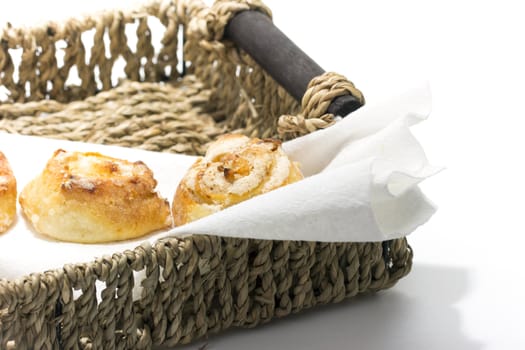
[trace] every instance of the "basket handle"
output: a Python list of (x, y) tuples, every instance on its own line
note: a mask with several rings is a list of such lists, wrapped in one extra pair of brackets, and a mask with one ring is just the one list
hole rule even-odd
[[(312, 79), (325, 73), (323, 69), (296, 45), (281, 31), (274, 25), (267, 15), (255, 10), (246, 10), (238, 13), (231, 19), (225, 29), (225, 37), (249, 54), (261, 67), (299, 102), (305, 93), (308, 85)], [(361, 102), (355, 97), (351, 93), (334, 98), (326, 112), (343, 117), (362, 106)]]

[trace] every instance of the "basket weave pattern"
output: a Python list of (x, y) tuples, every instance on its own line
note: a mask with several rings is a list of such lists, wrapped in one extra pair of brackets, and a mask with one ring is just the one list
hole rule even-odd
[[(211, 9), (197, 1), (155, 1), (135, 11), (107, 12), (91, 17), (27, 29), (6, 28), (2, 34), (0, 53), (0, 85), (9, 92), (0, 105), (0, 131), (141, 148), (156, 151), (201, 154), (217, 135), (231, 131), (263, 137), (289, 137), (329, 126), (334, 121), (326, 113), (326, 102), (338, 94), (357, 91), (350, 82), (330, 73), (313, 82), (301, 105), (295, 101), (247, 56), (222, 38), (225, 24), (238, 10), (255, 9), (272, 15), (263, 4), (255, 1), (218, 1)], [(412, 252), (405, 239), (374, 243), (331, 243), (221, 238), (211, 235), (166, 239), (84, 263), (73, 262), (59, 269), (34, 273), (17, 280), (0, 280), (0, 348), (71, 349), (147, 349), (155, 345), (173, 346), (234, 326), (249, 327), (317, 305), (335, 302), (360, 294), (389, 288), (410, 271)], [(164, 31), (159, 45), (155, 46), (152, 25), (160, 23)], [(22, 51), (20, 63), (14, 58), (14, 50)], [(69, 77), (77, 71), (79, 80), (71, 83)], [(84, 39), (88, 34), (94, 37), (90, 47)], [(121, 79), (111, 79), (116, 73)]]

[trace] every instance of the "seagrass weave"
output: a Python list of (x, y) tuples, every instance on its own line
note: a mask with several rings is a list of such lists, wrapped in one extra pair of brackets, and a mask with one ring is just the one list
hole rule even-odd
[[(363, 98), (353, 84), (333, 72), (313, 79), (301, 104), (297, 103), (247, 56), (222, 37), (227, 20), (240, 10), (255, 9), (272, 15), (261, 2), (247, 1), (219, 1), (210, 8), (197, 1), (154, 1), (140, 9), (112, 12), (31, 28), (19, 29), (8, 27), (2, 33), (0, 52), (0, 85), (4, 94), (0, 107), (0, 131), (141, 148), (156, 151), (202, 154), (209, 142), (222, 133), (236, 131), (252, 136), (289, 138), (329, 126), (334, 117), (326, 112), (327, 104), (336, 96), (349, 92)], [(0, 280), (0, 349), (147, 349), (155, 345), (174, 346), (231, 327), (249, 327), (321, 304), (338, 302), (346, 298), (391, 287), (411, 270), (412, 252), (405, 239), (373, 243), (331, 243), (220, 238), (210, 235), (166, 239), (88, 262), (73, 262), (57, 270), (40, 271), (16, 280)], [(162, 28), (160, 38), (154, 29)]]

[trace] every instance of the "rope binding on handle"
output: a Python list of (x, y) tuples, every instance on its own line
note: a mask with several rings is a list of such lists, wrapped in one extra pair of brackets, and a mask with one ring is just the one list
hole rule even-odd
[(365, 102), (363, 94), (355, 87), (353, 83), (340, 74), (332, 72), (327, 72), (311, 80), (301, 102), (301, 112), (297, 115), (283, 115), (279, 118), (277, 131), (280, 137), (284, 139), (289, 139), (310, 133), (317, 130), (326, 128), (334, 124), (335, 120), (335, 116), (327, 111), (331, 102), (337, 97), (350, 94), (357, 98), (363, 106)]

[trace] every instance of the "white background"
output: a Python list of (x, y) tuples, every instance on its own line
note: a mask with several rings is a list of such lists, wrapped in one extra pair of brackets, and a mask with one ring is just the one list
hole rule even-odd
[[(446, 166), (446, 170), (421, 186), (440, 208), (435, 217), (408, 238), (415, 252), (413, 271), (393, 288), (377, 295), (319, 308), (250, 330), (230, 331), (208, 339), (207, 349), (378, 349), (524, 349), (525, 295), (523, 202), (525, 174), (522, 167), (525, 147), (523, 132), (525, 81), (525, 19), (520, 1), (413, 0), (383, 1), (345, 1), (327, 0), (312, 2), (266, 0), (274, 14), (274, 22), (325, 69), (344, 74), (364, 92), (368, 103), (392, 96), (423, 80), (429, 82), (433, 93), (433, 112), (430, 119), (414, 128), (432, 163)], [(0, 12), (0, 22), (12, 21), (14, 25), (37, 23), (47, 19), (60, 19), (99, 9), (130, 7), (133, 1), (111, 0), (82, 2), (50, 0), (44, 1), (19, 1), (5, 3)], [(205, 343), (201, 340), (184, 349), (197, 349)]]

